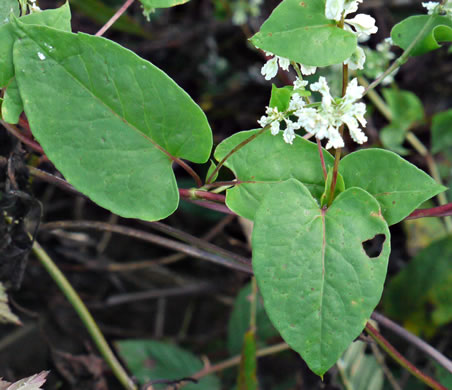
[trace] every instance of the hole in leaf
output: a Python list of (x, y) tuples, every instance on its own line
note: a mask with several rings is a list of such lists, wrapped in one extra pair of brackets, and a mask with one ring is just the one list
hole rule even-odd
[(368, 257), (373, 258), (379, 257), (383, 249), (383, 245), (387, 237), (383, 234), (377, 234), (371, 239), (362, 242), (362, 246)]

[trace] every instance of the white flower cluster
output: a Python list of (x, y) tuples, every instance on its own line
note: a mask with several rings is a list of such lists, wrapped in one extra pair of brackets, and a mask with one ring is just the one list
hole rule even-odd
[(430, 15), (437, 12), (445, 16), (452, 18), (452, 0), (448, 0), (444, 5), (440, 5), (440, 3), (438, 2), (433, 2), (431, 1), (422, 3), (422, 6), (427, 9), (429, 15)]
[[(263, 127), (270, 125), (271, 133), (277, 135), (282, 129), (284, 141), (291, 144), (295, 138), (295, 131), (303, 127), (307, 132), (312, 134), (319, 139), (329, 139), (326, 148), (340, 148), (345, 145), (338, 129), (344, 124), (348, 127), (352, 139), (359, 144), (366, 142), (367, 138), (359, 126), (365, 127), (366, 123), (364, 116), (366, 109), (365, 103), (356, 103), (362, 96), (364, 88), (358, 85), (356, 77), (349, 84), (344, 97), (336, 99), (332, 98), (327, 82), (324, 77), (320, 77), (318, 82), (311, 84), (310, 89), (319, 92), (322, 96), (322, 102), (315, 104), (307, 104), (298, 93), (294, 93), (291, 98), (288, 110), (280, 113), (276, 107), (266, 107), (266, 116), (262, 116), (258, 123)], [(293, 85), (295, 90), (303, 88), (307, 85), (307, 81), (302, 81), (297, 78)], [(281, 123), (285, 123), (285, 130), (281, 128)], [(289, 118), (297, 118), (295, 121)]]
[[(264, 65), (261, 70), (261, 74), (264, 76), (267, 81), (275, 77), (278, 71), (278, 62), (280, 68), (288, 72), (290, 64), (290, 60), (284, 57), (276, 56), (273, 53), (265, 51), (266, 56), (273, 56), (273, 58), (269, 59)], [(309, 66), (301, 64), (298, 64), (303, 75), (309, 75), (314, 74), (316, 70), (316, 66)]]
[[(356, 35), (359, 42), (366, 42), (370, 37), (370, 35), (375, 33), (379, 30), (375, 25), (375, 19), (367, 14), (358, 14), (353, 18), (344, 20), (344, 29), (353, 33)], [(329, 19), (332, 19), (338, 22), (340, 21), (342, 17), (357, 11), (359, 2), (360, 3), (364, 0), (326, 0), (325, 16)], [(361, 47), (357, 46), (355, 52), (344, 63), (348, 65), (351, 70), (363, 69), (366, 58), (364, 51)]]

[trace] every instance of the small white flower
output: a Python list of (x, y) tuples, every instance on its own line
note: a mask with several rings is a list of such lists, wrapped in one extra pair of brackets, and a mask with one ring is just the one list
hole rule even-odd
[(278, 62), (277, 64), (278, 59), (279, 58), (275, 57), (266, 62), (262, 68), (261, 70), (261, 74), (265, 77), (266, 80), (269, 80), (276, 76), (276, 75), (278, 71)]
[(273, 56), (275, 57), (270, 59), (264, 65), (261, 70), (261, 74), (266, 77), (264, 79), (269, 80), (275, 77), (278, 71), (278, 63), (282, 70), (288, 71), (290, 63), (289, 59), (277, 56), (274, 56), (274, 53), (266, 52), (264, 53), (268, 56)]
[(363, 49), (359, 46), (357, 46), (354, 53), (346, 60), (343, 62), (352, 70), (363, 69), (366, 58), (366, 56)]
[(451, 18), (452, 18), (452, 0), (448, 0), (444, 5), (442, 5), (438, 2), (433, 2), (431, 1), (422, 3), (422, 6), (427, 9), (429, 15), (433, 14), (438, 12), (440, 15), (447, 16)]
[(358, 7), (358, 3), (362, 3), (362, 0), (326, 0), (325, 15), (328, 19), (332, 19), (339, 22), (344, 14), (344, 17), (349, 14), (357, 11)]
[(422, 6), (427, 9), (429, 15), (433, 14), (436, 8), (440, 3), (438, 2), (434, 2), (431, 1), (427, 2), (422, 2)]
[(283, 138), (286, 143), (293, 144), (293, 140), (295, 139), (295, 133), (294, 131), (299, 129), (301, 126), (298, 122), (294, 122), (289, 119), (285, 119), (286, 127), (283, 134)]
[(365, 89), (363, 86), (359, 86), (356, 78), (355, 78), (351, 80), (347, 86), (346, 93), (344, 97), (344, 101), (347, 103), (353, 103), (353, 102), (362, 98)]
[(288, 111), (296, 111), (301, 108), (305, 106), (306, 103), (305, 102), (303, 98), (298, 93), (294, 93), (291, 97), (289, 104)]
[(324, 107), (329, 106), (331, 105), (332, 99), (330, 92), (329, 87), (325, 78), (325, 77), (321, 76), (318, 81), (318, 82), (311, 84), (310, 89), (313, 91), (318, 91), (322, 96), (322, 104)]
[(370, 35), (375, 33), (378, 31), (378, 27), (375, 24), (375, 19), (369, 15), (365, 14), (357, 14), (354, 18), (350, 19), (346, 19), (345, 22), (349, 25), (353, 26), (359, 42), (363, 42), (369, 39)]
[(311, 66), (300, 64), (299, 64), (301, 72), (304, 75), (311, 75), (315, 73), (317, 68), (316, 66)]
[(300, 89), (304, 90), (307, 85), (308, 85), (308, 81), (302, 80), (300, 80), (297, 76), (294, 82), (293, 81), (294, 90)]

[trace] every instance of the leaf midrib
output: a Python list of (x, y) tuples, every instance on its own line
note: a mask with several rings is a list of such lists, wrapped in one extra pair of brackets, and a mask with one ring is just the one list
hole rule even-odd
[[(21, 29), (32, 42), (46, 53), (47, 57), (52, 59), (57, 65), (64, 69), (65, 72), (84, 89), (99, 103), (105, 107), (118, 119), (123, 123), (124, 123), (131, 129), (140, 135), (148, 141), (155, 147), (169, 157), (170, 161), (175, 159), (168, 151), (151, 138), (148, 136), (135, 126), (125, 117), (120, 116), (117, 112), (99, 97), (92, 91), (87, 86), (65, 67), (59, 63), (47, 48), (39, 43), (34, 39), (25, 31), (21, 27)], [(87, 35), (87, 34), (80, 33), (74, 34), (69, 32), (61, 31), (63, 33), (68, 34), (72, 34), (78, 38), (80, 34)], [(80, 52), (76, 55), (78, 55), (84, 64), (84, 59)], [(86, 70), (88, 77), (92, 77), (88, 70)], [(36, 26), (37, 28), (42, 27), (40, 26)], [(46, 28), (53, 29), (48, 27)]]

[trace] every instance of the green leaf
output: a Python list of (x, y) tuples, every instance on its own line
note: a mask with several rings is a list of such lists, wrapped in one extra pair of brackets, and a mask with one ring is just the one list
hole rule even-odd
[[(5, 87), (14, 75), (14, 70), (12, 54), (14, 41), (16, 40), (11, 22), (0, 26), (0, 87)], [(21, 23), (32, 24), (48, 26), (65, 31), (71, 31), (71, 15), (68, 1), (64, 5), (57, 9), (40, 12), (27, 15), (20, 18)]]
[[(286, 342), (300, 354), (314, 373), (321, 376), (335, 363), (352, 341), (359, 335), (380, 299), (386, 274), (390, 245), (390, 235), (388, 227), (381, 214), (378, 202), (367, 192), (359, 188), (350, 188), (341, 193), (328, 209), (321, 208), (304, 185), (293, 178), (274, 187), (264, 199), (256, 214), (253, 235), (253, 270), (263, 297), (266, 310), (271, 320)], [(377, 257), (369, 257), (362, 245), (379, 235), (385, 236), (381, 252)]]
[(2, 25), (9, 22), (10, 16), (12, 14), (17, 17), (21, 14), (20, 13), (19, 4), (17, 0), (2, 0), (0, 3), (0, 25)]
[(396, 122), (388, 125), (381, 129), (379, 134), (381, 142), (385, 148), (390, 150), (400, 155), (407, 155), (410, 151), (402, 146), (402, 145), (405, 140), (406, 132), (408, 130), (408, 126), (406, 126), (401, 122)]
[(391, 32), (391, 37), (394, 43), (403, 49), (407, 49), (424, 27), (429, 18), (433, 18), (431, 25), (426, 30), (422, 35), (419, 41), (415, 46), (410, 54), (413, 56), (418, 56), (441, 47), (440, 43), (452, 41), (452, 21), (449, 17), (437, 15), (416, 15), (406, 19), (394, 26)]
[(382, 213), (389, 225), (393, 225), (406, 217), (422, 203), (446, 189), (423, 171), (394, 153), (386, 150), (378, 149), (365, 149), (349, 154), (342, 159), (339, 166), (339, 170), (344, 179), (346, 187), (359, 187), (364, 189), (374, 196), (381, 205)]
[(439, 113), (433, 116), (432, 123), (432, 152), (437, 153), (443, 150), (452, 146), (452, 109)]
[[(239, 215), (252, 220), (256, 210), (265, 195), (273, 185), (293, 177), (304, 183), (311, 192), (315, 198), (319, 199), (324, 190), (324, 178), (319, 155), (317, 145), (298, 136), (295, 139), (293, 145), (286, 144), (280, 135), (274, 136), (269, 132), (265, 132), (236, 152), (226, 161), (225, 165), (232, 170), (239, 181), (249, 181), (253, 183), (241, 183), (232, 188), (227, 190), (226, 199), (227, 206)], [(250, 130), (235, 134), (222, 142), (216, 149), (215, 157), (219, 162), (234, 147), (260, 130)], [(327, 169), (334, 164), (334, 158), (324, 149), (323, 152)]]
[[(158, 342), (144, 339), (116, 341), (116, 345), (120, 355), (129, 369), (139, 382), (141, 384), (154, 380), (162, 379), (175, 380), (191, 376), (203, 368), (203, 363), (198, 358), (188, 351), (167, 343)], [(192, 383), (188, 383), (184, 386), (184, 390), (220, 390), (220, 384), (218, 378), (213, 375), (208, 375), (199, 380), (198, 384)], [(168, 385), (164, 384), (154, 384), (155, 390), (166, 389)]]
[(404, 142), (407, 130), (415, 123), (423, 121), (424, 117), (424, 111), (422, 103), (416, 95), (412, 92), (393, 88), (387, 88), (382, 90), (383, 95), (388, 105), (392, 115), (392, 119), (390, 124), (382, 129), (380, 133), (380, 138), (385, 148), (389, 149), (399, 154), (404, 155), (408, 154), (408, 150), (403, 147), (402, 144)]
[(341, 358), (337, 363), (339, 367), (342, 380), (348, 384), (347, 388), (355, 390), (382, 390), (384, 385), (384, 375), (382, 369), (374, 356), (370, 354), (366, 354), (366, 343), (359, 341), (354, 341), (349, 347)]
[(12, 323), (17, 325), (21, 325), (21, 321), (19, 319), (10, 309), (8, 303), (8, 298), (4, 287), (2, 283), (0, 281), (0, 323)]
[(279, 112), (283, 112), (287, 110), (289, 106), (290, 100), (293, 90), (293, 86), (286, 86), (281, 88), (277, 88), (276, 85), (272, 84), (272, 88), (270, 102), (269, 106), (272, 108), (277, 107)]
[(353, 54), (357, 45), (357, 40), (354, 34), (337, 27), (335, 21), (329, 20), (325, 17), (325, 0), (283, 0), (261, 27), (260, 31), (251, 38), (251, 42), (257, 47), (261, 49), (302, 64), (313, 66), (326, 66), (342, 62)]
[(438, 327), (452, 321), (452, 237), (448, 236), (430, 245), (415, 256), (404, 269), (391, 279), (385, 290), (383, 302), (385, 311), (391, 318), (403, 322), (405, 327), (417, 334), (423, 333), (427, 336), (432, 336)]
[(415, 94), (409, 91), (392, 88), (384, 88), (382, 93), (388, 105), (392, 115), (392, 122), (400, 123), (400, 127), (408, 127), (414, 123), (423, 121), (424, 117), (424, 109), (421, 101)]
[(249, 330), (244, 336), (242, 353), (241, 354), (241, 359), (239, 367), (238, 383), (237, 390), (258, 390), (258, 384), (256, 372), (257, 371), (256, 342), (255, 333), (253, 330)]
[(147, 20), (149, 21), (149, 19), (150, 13), (155, 12), (153, 11), (157, 8), (167, 8), (187, 3), (190, 0), (139, 0), (142, 4), (143, 9), (143, 13)]
[(173, 7), (175, 6), (184, 4), (188, 2), (190, 0), (139, 0), (142, 4), (144, 9), (161, 8), (166, 8)]
[(27, 116), (33, 133), (44, 149), (46, 154), (71, 184), (101, 206), (121, 216), (149, 220), (156, 220), (168, 216), (177, 208), (179, 197), (177, 186), (172, 168), (172, 155), (200, 163), (205, 162), (209, 157), (212, 145), (212, 134), (204, 113), (178, 85), (158, 68), (117, 44), (106, 39), (82, 34), (73, 34), (39, 26), (29, 26), (18, 23), (15, 31), (19, 37), (14, 46), (14, 61), (17, 80)]
[(1, 110), (2, 116), (5, 121), (12, 124), (18, 124), (20, 115), (23, 111), (23, 104), (18, 87), (17, 83), (15, 78), (13, 78), (8, 85), (6, 91), (4, 95), (4, 101), (2, 105)]
[[(229, 352), (231, 356), (237, 355), (241, 352), (244, 338), (247, 331), (248, 331), (250, 322), (250, 302), (249, 298), (251, 294), (251, 285), (249, 283), (241, 289), (236, 298), (233, 309), (228, 324), (227, 344)], [(278, 333), (268, 318), (264, 308), (260, 294), (256, 297), (258, 297), (256, 309), (256, 319), (257, 335), (258, 341), (265, 343), (266, 340), (271, 338), (278, 337)]]

